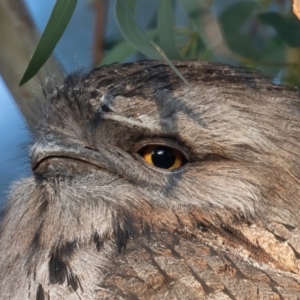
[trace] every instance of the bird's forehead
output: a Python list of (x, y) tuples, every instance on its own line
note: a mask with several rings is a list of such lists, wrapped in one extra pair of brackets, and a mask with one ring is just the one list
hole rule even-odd
[(131, 97), (127, 97), (119, 95), (108, 99), (104, 96), (100, 101), (101, 119), (111, 120), (123, 125), (133, 127), (131, 126), (160, 131), (164, 123), (167, 122), (169, 126), (167, 127), (174, 127), (176, 113), (180, 110), (174, 101), (170, 100), (170, 95), (165, 95), (164, 99), (160, 99), (154, 95), (148, 95), (147, 99), (144, 95), (140, 94)]
[(142, 95), (137, 95), (132, 97), (116, 96), (108, 101), (104, 94), (100, 101), (100, 104), (104, 110), (107, 109), (117, 115), (121, 115), (128, 118), (139, 119), (143, 115), (147, 114), (152, 115), (158, 112), (158, 106), (156, 100), (152, 98), (145, 99)]
[[(237, 120), (236, 116), (240, 114), (245, 106), (251, 110), (255, 103), (259, 106), (263, 105), (261, 100), (260, 89), (262, 85), (270, 89), (275, 89), (255, 74), (250, 74), (242, 70), (208, 63), (195, 62), (183, 63), (177, 61), (176, 65), (188, 81), (188, 86), (164, 64), (152, 62), (143, 62), (138, 64), (120, 65), (114, 65), (97, 69), (77, 79), (68, 79), (59, 91), (60, 97), (55, 97), (54, 102), (53, 114), (57, 120), (63, 119), (65, 124), (70, 118), (72, 128), (76, 122), (97, 124), (98, 120), (109, 118), (122, 122), (139, 125), (162, 127), (167, 128), (162, 124), (167, 122), (169, 127), (183, 128), (188, 123), (193, 123), (197, 126), (206, 127), (212, 121), (216, 123), (229, 118), (230, 112), (236, 117), (229, 119), (231, 123)], [(58, 109), (59, 101), (62, 107)], [(251, 98), (251, 107), (249, 103), (249, 98)], [(61, 118), (57, 118), (58, 114)]]
[(147, 86), (136, 87), (134, 83), (127, 83), (126, 84), (104, 87), (94, 90), (90, 93), (86, 94), (87, 100), (92, 108), (93, 114), (98, 115), (105, 119), (109, 119), (117, 117), (130, 122), (135, 121), (139, 123), (151, 123), (160, 122), (166, 118), (170, 120), (187, 104), (184, 97), (178, 97), (178, 91), (182, 91), (182, 86), (169, 88), (170, 87), (158, 87), (150, 84)]

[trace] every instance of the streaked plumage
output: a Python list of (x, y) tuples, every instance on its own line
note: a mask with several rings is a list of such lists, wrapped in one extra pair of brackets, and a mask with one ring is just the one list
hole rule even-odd
[[(83, 76), (77, 75), (68, 77), (63, 85), (47, 92), (45, 106), (38, 111), (40, 121), (34, 133), (34, 142), (30, 152), (33, 175), (16, 183), (11, 192), (1, 225), (0, 246), (0, 299), (7, 299), (227, 299), (300, 299), (300, 217), (300, 100), (298, 91), (272, 84), (258, 74), (227, 66), (204, 62), (176, 62), (177, 67), (191, 84), (185, 84), (163, 62), (146, 61), (135, 63), (103, 67)], [(140, 150), (152, 144), (178, 149), (188, 161), (182, 167), (171, 171), (152, 166), (143, 160)]]

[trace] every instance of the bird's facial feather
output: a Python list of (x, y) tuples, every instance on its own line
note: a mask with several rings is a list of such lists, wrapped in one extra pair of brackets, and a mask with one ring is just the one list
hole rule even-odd
[[(63, 85), (56, 88), (47, 95), (46, 104), (39, 110), (40, 122), (36, 127), (35, 140), (30, 152), (33, 176), (14, 185), (0, 229), (1, 239), (0, 264), (3, 270), (0, 275), (0, 292), (8, 298), (21, 299), (47, 295), (53, 299), (72, 297), (94, 299), (104, 294), (124, 296), (125, 292), (138, 298), (147, 299), (149, 290), (165, 295), (169, 290), (186, 287), (184, 278), (203, 287), (196, 292), (192, 289), (180, 290), (195, 295), (216, 295), (209, 285), (221, 276), (232, 282), (234, 288), (221, 285), (223, 294), (244, 296), (244, 290), (235, 288), (237, 282), (250, 282), (255, 288), (254, 293), (283, 286), (286, 292), (290, 290), (289, 274), (278, 284), (270, 279), (279, 270), (298, 272), (300, 247), (297, 236), (300, 223), (300, 170), (298, 159), (300, 146), (299, 101), (298, 92), (271, 84), (257, 74), (240, 69), (204, 62), (174, 62), (191, 85), (185, 85), (164, 63), (147, 61), (136, 63), (104, 67), (82, 76), (68, 77)], [(154, 145), (163, 146), (180, 152), (185, 162), (174, 169), (150, 163), (144, 149)], [(269, 282), (250, 280), (240, 272), (259, 274)], [(203, 285), (207, 272), (214, 275)], [(225, 272), (215, 267), (217, 259)], [(227, 266), (236, 271), (227, 274)], [(124, 256), (119, 255), (129, 244)], [(182, 271), (189, 276), (183, 278)]]
[[(53, 177), (70, 177), (72, 185), (81, 181), (84, 187), (83, 173), (94, 178), (90, 184), (96, 190), (103, 175), (120, 180), (122, 188), (125, 181), (128, 185), (128, 200), (139, 190), (148, 204), (161, 206), (167, 209), (185, 206), (187, 210), (200, 209), (207, 212), (212, 218), (219, 217), (226, 208), (236, 215), (247, 219), (262, 218), (269, 220), (290, 217), (289, 213), (278, 215), (287, 202), (286, 193), (300, 194), (297, 187), (299, 171), (294, 165), (295, 153), (299, 147), (297, 122), (298, 114), (298, 101), (294, 91), (288, 91), (244, 70), (200, 62), (176, 63), (179, 69), (190, 82), (190, 86), (185, 85), (163, 64), (157, 65), (150, 62), (146, 69), (142, 63), (121, 66), (116, 73), (115, 66), (98, 69), (74, 82), (69, 77), (64, 86), (58, 88), (51, 98), (45, 111), (47, 122), (40, 125), (37, 135), (39, 146), (46, 138), (50, 157), (55, 148), (49, 150), (49, 145), (60, 140), (68, 145), (58, 156), (75, 157), (71, 152), (76, 152), (76, 162), (60, 164), (54, 161), (46, 166), (55, 169), (55, 164), (60, 172), (53, 173)], [(162, 145), (176, 149), (182, 153), (187, 160), (187, 164), (173, 171), (164, 170), (145, 163), (137, 150), (148, 145)], [(285, 146), (288, 127), (289, 143)], [(42, 151), (40, 147), (34, 146), (35, 151)], [(276, 208), (270, 203), (277, 202)], [(122, 207), (121, 199), (118, 204)]]

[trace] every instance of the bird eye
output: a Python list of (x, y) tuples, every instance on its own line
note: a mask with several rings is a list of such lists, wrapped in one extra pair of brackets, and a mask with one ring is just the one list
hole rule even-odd
[(138, 153), (146, 162), (158, 168), (160, 168), (170, 170), (174, 170), (179, 168), (183, 166), (187, 161), (185, 157), (179, 150), (165, 146), (159, 145), (150, 145), (142, 148)]

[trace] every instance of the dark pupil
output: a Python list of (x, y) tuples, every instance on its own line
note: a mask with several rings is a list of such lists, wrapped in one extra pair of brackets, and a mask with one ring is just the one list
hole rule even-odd
[(167, 169), (171, 168), (174, 164), (176, 160), (176, 157), (171, 149), (166, 147), (159, 147), (152, 151), (152, 161), (154, 166), (161, 168)]

